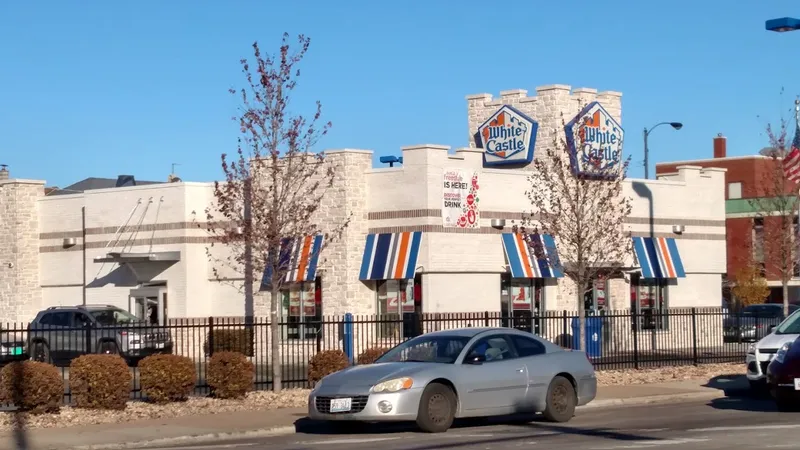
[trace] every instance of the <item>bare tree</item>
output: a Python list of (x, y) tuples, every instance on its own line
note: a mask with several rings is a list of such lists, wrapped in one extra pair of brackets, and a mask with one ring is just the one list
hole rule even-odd
[(797, 274), (798, 264), (797, 231), (795, 225), (798, 209), (798, 202), (795, 183), (789, 179), (783, 167), (783, 160), (791, 150), (791, 142), (787, 141), (788, 133), (786, 120), (782, 120), (777, 131), (770, 124), (766, 128), (772, 151), (759, 169), (760, 175), (757, 184), (755, 196), (748, 201), (755, 211), (758, 219), (762, 221), (761, 230), (756, 230), (753, 246), (756, 251), (755, 259), (762, 264), (768, 278), (776, 277), (781, 279), (784, 313), (788, 315), (789, 307), (788, 282)]
[[(623, 184), (629, 160), (621, 160), (621, 141), (616, 143), (617, 157), (603, 160), (591, 138), (587, 138), (587, 121), (581, 120), (564, 127), (567, 133), (556, 132), (552, 145), (544, 149), (534, 160), (534, 169), (529, 177), (530, 189), (526, 193), (534, 211), (517, 230), (525, 236), (537, 260), (545, 260), (562, 271), (567, 278), (574, 282), (574, 294), (579, 317), (580, 349), (585, 350), (585, 312), (584, 294), (590, 282), (598, 277), (617, 272), (631, 255), (632, 245), (630, 234), (625, 231), (624, 220), (631, 212), (631, 200), (623, 194)], [(552, 235), (557, 245), (557, 249), (538, 248), (543, 240), (530, 238), (537, 233)], [(577, 154), (572, 154), (571, 149), (578, 149)]]
[(310, 39), (302, 35), (298, 36), (299, 49), (291, 53), (288, 34), (284, 34), (279, 54), (275, 56), (263, 56), (257, 43), (253, 43), (254, 65), (244, 58), (241, 62), (247, 82), (245, 89), (229, 91), (242, 97), (241, 114), (236, 118), (241, 131), (236, 157), (221, 156), (225, 180), (214, 183), (215, 204), (207, 209), (207, 229), (224, 248), (222, 257), (209, 248), (208, 254), (215, 264), (214, 271), (218, 279), (226, 280), (222, 266), (244, 274), (242, 286), (245, 295), (246, 315), (252, 321), (257, 274), (264, 273), (264, 285), (270, 294), (271, 358), (273, 389), (280, 392), (282, 386), (280, 350), (281, 336), (280, 319), (281, 291), (287, 284), (287, 273), (295, 269), (290, 263), (290, 248), (308, 236), (324, 236), (322, 245), (310, 251), (320, 252), (330, 243), (339, 239), (350, 220), (348, 216), (342, 223), (318, 223), (324, 197), (333, 186), (336, 178), (335, 165), (321, 153), (312, 153), (312, 148), (331, 126), (330, 121), (320, 126), (321, 104), (317, 101), (315, 113), (310, 119), (289, 112), (290, 99), (300, 73), (297, 67), (309, 48)]

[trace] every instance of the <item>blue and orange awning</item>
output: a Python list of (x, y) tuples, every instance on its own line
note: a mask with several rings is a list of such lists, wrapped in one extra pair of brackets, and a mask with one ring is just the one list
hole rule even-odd
[[(289, 283), (310, 282), (315, 280), (319, 260), (319, 256), (323, 241), (323, 235), (317, 235), (313, 236), (307, 236), (297, 239), (292, 239), (286, 238), (281, 241), (280, 256), (278, 261), (279, 273), (285, 273), (284, 282)], [(265, 269), (262, 281), (262, 287), (267, 287), (271, 281), (272, 277), (272, 267), (268, 265)]]
[(517, 233), (503, 233), (502, 238), (503, 246), (510, 270), (512, 278), (560, 278), (564, 276), (561, 270), (555, 241), (551, 235), (534, 233), (527, 236)]
[(360, 280), (380, 280), (403, 279), (414, 279), (415, 271), (421, 242), (422, 232), (407, 232), (372, 234), (367, 236), (360, 272)]
[(667, 279), (674, 278), (683, 278), (687, 276), (674, 238), (656, 237), (633, 237), (633, 244), (637, 260), (641, 268), (643, 278)]

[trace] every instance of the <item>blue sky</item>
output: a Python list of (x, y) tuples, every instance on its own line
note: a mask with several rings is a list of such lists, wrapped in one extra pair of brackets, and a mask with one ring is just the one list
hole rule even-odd
[(525, 88), (532, 94), (539, 85), (562, 84), (623, 92), (623, 125), (626, 131), (625, 153), (633, 156), (631, 176), (641, 176), (642, 128), (663, 121), (681, 120), (686, 126), (678, 133), (664, 126), (650, 135), (651, 162), (711, 156), (713, 135), (727, 135), (729, 155), (753, 154), (766, 145), (765, 124), (792, 116), (793, 100), (800, 91), (800, 32), (778, 34), (764, 31), (764, 20), (784, 16), (800, 17), (800, 5), (793, 1), (735, 2), (714, 0), (655, 2), (626, 0), (598, 1), (489, 3), (463, 0), (390, 2), (366, 1), (307, 2), (148, 0), (112, 2), (87, 1), (0, 2), (0, 163), (8, 164), (14, 177), (46, 179), (49, 185), (64, 186), (89, 176), (110, 177), (130, 173), (141, 179), (165, 180), (173, 162), (184, 180), (207, 181), (220, 177), (219, 154), (235, 150), (237, 130), (230, 119), (238, 104), (227, 88), (243, 85), (238, 59), (251, 56), (251, 43), (256, 40), (267, 50), (277, 50), (282, 32), (305, 33), (313, 39), (295, 98), (295, 108), (305, 110), (318, 98), (334, 127), (318, 148), (372, 148), (379, 155), (398, 154), (401, 146), (430, 142), (458, 147), (467, 145), (466, 94)]

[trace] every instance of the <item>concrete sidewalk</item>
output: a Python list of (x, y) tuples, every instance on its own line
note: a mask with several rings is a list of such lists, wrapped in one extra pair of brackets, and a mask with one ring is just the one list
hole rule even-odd
[[(27, 431), (29, 449), (102, 448), (123, 448), (146, 444), (179, 444), (186, 441), (211, 440), (217, 437), (248, 436), (252, 437), (291, 433), (315, 426), (306, 419), (306, 409), (280, 409), (280, 410), (246, 411), (221, 414), (210, 414), (177, 418), (145, 420), (121, 424), (108, 424), (63, 428), (35, 429)], [(744, 376), (703, 382), (697, 380), (637, 385), (600, 387), (597, 399), (582, 409), (587, 413), (595, 408), (687, 400), (709, 400), (734, 395), (742, 395), (748, 388)], [(7, 432), (0, 434), (0, 449), (15, 449), (14, 434)]]

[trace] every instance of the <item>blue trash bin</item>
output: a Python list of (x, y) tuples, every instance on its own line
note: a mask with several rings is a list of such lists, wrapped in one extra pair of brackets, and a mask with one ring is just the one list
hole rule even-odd
[[(602, 332), (603, 324), (602, 317), (587, 317), (585, 321), (586, 334), (585, 345), (587, 355), (594, 358), (602, 356)], [(572, 323), (572, 347), (576, 350), (580, 348), (580, 327), (578, 318), (573, 318)]]

